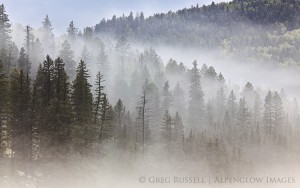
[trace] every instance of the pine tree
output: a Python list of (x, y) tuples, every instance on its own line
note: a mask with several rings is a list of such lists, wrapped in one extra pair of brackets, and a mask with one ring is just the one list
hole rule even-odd
[(117, 102), (117, 103), (114, 108), (114, 114), (115, 120), (118, 126), (117, 129), (118, 130), (122, 129), (122, 126), (125, 120), (126, 113), (126, 109), (121, 99), (120, 98)]
[(4, 68), (5, 74), (8, 75), (11, 68), (12, 62), (12, 54), (5, 48), (0, 48), (0, 60), (2, 61)]
[(162, 142), (166, 144), (168, 154), (170, 151), (171, 144), (172, 132), (172, 118), (168, 111), (169, 110), (166, 110), (163, 117), (162, 123), (161, 134)]
[(216, 80), (217, 76), (217, 74), (214, 68), (215, 67), (210, 66), (205, 73), (205, 78), (212, 81)]
[(8, 108), (7, 110), (8, 102), (7, 104), (8, 90), (8, 83), (7, 79), (5, 75), (4, 68), (2, 61), (0, 60), (0, 100), (0, 158), (4, 154), (5, 146), (7, 142), (6, 143), (5, 133), (7, 133), (7, 131), (5, 130), (7, 126), (6, 123)]
[(105, 76), (108, 76), (109, 66), (108, 58), (105, 51), (105, 46), (101, 41), (100, 51), (98, 55), (98, 59), (97, 57), (98, 63), (97, 61), (98, 65), (99, 70), (101, 70)]
[(54, 67), (54, 63), (50, 56), (48, 55), (47, 54), (46, 59), (43, 63), (43, 82), (42, 89), (44, 90), (45, 94), (45, 98), (43, 102), (43, 106), (46, 106), (47, 102), (48, 104), (52, 98), (54, 93), (53, 82)]
[(68, 77), (64, 67), (65, 67), (65, 65), (63, 61), (59, 56), (54, 62), (53, 76), (53, 80), (55, 89), (55, 95), (56, 99), (60, 102), (62, 101), (64, 102), (68, 101), (68, 98), (70, 93), (69, 88)]
[(246, 108), (246, 103), (245, 98), (241, 98), (239, 102), (239, 105), (237, 117), (237, 124), (238, 128), (242, 134), (246, 134), (249, 129), (250, 121), (250, 114), (247, 107)]
[(78, 32), (78, 28), (75, 27), (73, 21), (71, 21), (68, 28), (67, 29), (68, 37), (72, 40), (74, 40), (76, 37)]
[(33, 45), (34, 37), (33, 33), (32, 35), (32, 29), (33, 31), (32, 26), (31, 28), (28, 24), (25, 28), (25, 33), (26, 33), (25, 37), (25, 41), (26, 53), (29, 55), (27, 56), (31, 58)]
[(59, 53), (61, 58), (65, 64), (65, 67), (67, 75), (70, 77), (70, 80), (74, 80), (76, 71), (76, 64), (74, 60), (74, 53), (71, 48), (71, 45), (67, 42), (69, 41), (65, 40), (62, 45), (62, 48)]
[(43, 24), (42, 31), (43, 31), (42, 42), (43, 46), (47, 53), (52, 55), (53, 57), (55, 54), (55, 43), (52, 25), (50, 20), (48, 16), (47, 14), (42, 23)]
[(0, 7), (0, 49), (3, 48), (7, 48), (9, 44), (11, 36), (10, 38), (10, 36), (11, 28), (10, 30), (11, 24), (9, 23), (9, 19), (7, 14), (6, 13), (5, 8), (3, 4), (1, 4)]
[(81, 60), (85, 62), (85, 64), (89, 64), (90, 62), (90, 56), (88, 50), (86, 46), (85, 45), (81, 53)]
[(101, 125), (100, 130), (99, 141), (101, 141), (105, 139), (110, 139), (114, 137), (114, 133), (113, 131), (114, 129), (113, 124), (114, 116), (114, 112), (112, 106), (110, 105), (106, 95), (105, 93), (103, 96), (103, 99), (101, 105)]
[(174, 118), (173, 117), (174, 131), (173, 138), (174, 136), (174, 141), (179, 144), (182, 144), (184, 137), (184, 128), (181, 117), (180, 117), (178, 112), (176, 112), (176, 114)]
[(53, 28), (52, 29), (52, 24), (47, 14), (46, 17), (45, 16), (43, 23), (42, 21), (44, 31), (48, 32), (52, 32)]
[(95, 87), (96, 85), (95, 93), (94, 110), (94, 114), (93, 121), (95, 125), (99, 120), (101, 113), (101, 103), (103, 99), (103, 94), (104, 96), (103, 89), (104, 89), (103, 82), (106, 80), (103, 80), (103, 75), (101, 75), (100, 71), (97, 73)]
[(276, 130), (274, 130), (276, 134), (280, 133), (281, 132), (282, 134), (282, 129), (281, 129), (284, 122), (284, 114), (285, 116), (284, 112), (281, 98), (278, 93), (279, 92), (275, 92), (274, 95), (273, 101), (274, 113), (274, 129)]
[(269, 91), (265, 99), (264, 110), (264, 120), (265, 126), (267, 133), (271, 134), (270, 133), (272, 132), (274, 124), (274, 111), (273, 100), (273, 96), (271, 92), (272, 91)]
[(6, 102), (5, 98), (6, 99), (7, 82), (6, 75), (5, 77), (4, 67), (2, 62), (0, 59), (0, 92), (1, 90), (0, 95), (0, 114), (4, 109), (4, 107)]
[(85, 62), (81, 60), (77, 68), (75, 81), (74, 79), (73, 83), (72, 90), (71, 98), (72, 96), (73, 109), (74, 109), (76, 125), (75, 130), (75, 145), (79, 152), (83, 155), (88, 147), (92, 138), (91, 133), (96, 130), (91, 130), (91, 126), (90, 126), (93, 121), (93, 97), (91, 91), (91, 86), (88, 82), (89, 75), (86, 66)]
[(219, 88), (221, 89), (218, 89), (216, 97), (216, 112), (217, 110), (216, 114), (218, 118), (218, 120), (220, 124), (223, 120), (222, 118), (224, 117), (225, 109), (225, 101), (226, 99), (223, 87)]
[(184, 90), (182, 88), (180, 83), (178, 81), (175, 87), (173, 92), (174, 104), (173, 104), (175, 111), (179, 113), (180, 115), (181, 113), (181, 116), (185, 117), (186, 113), (186, 109), (185, 96)]
[(18, 65), (19, 69), (23, 71), (25, 75), (26, 74), (30, 74), (31, 66), (31, 61), (30, 63), (28, 55), (25, 52), (24, 48), (22, 47), (20, 51), (20, 53), (18, 61)]
[(162, 110), (164, 111), (168, 110), (169, 111), (173, 101), (172, 91), (170, 91), (170, 88), (168, 80), (167, 83), (166, 81), (162, 91)]
[(190, 72), (191, 79), (190, 92), (189, 90), (190, 98), (189, 105), (188, 109), (189, 115), (190, 126), (195, 127), (200, 124), (204, 122), (202, 122), (204, 117), (204, 98), (203, 100), (204, 95), (202, 91), (202, 89), (200, 79), (200, 74), (199, 70), (197, 66), (197, 62), (195, 60), (193, 63), (193, 67)]
[(19, 71), (14, 69), (10, 76), (10, 96), (12, 116), (11, 122), (12, 126), (12, 150), (14, 154), (14, 158), (22, 159), (26, 160), (31, 159), (32, 153), (32, 133), (31, 110), (31, 95), (30, 80), (29, 76), (24, 74), (22, 70)]
[(124, 74), (124, 67), (125, 59), (128, 54), (128, 52), (130, 48), (130, 46), (127, 39), (124, 36), (122, 37), (118, 40), (115, 49), (116, 47), (116, 51), (119, 57), (121, 65), (121, 71), (120, 69), (121, 74)]
[(80, 125), (84, 125), (90, 123), (92, 119), (93, 99), (91, 91), (91, 86), (88, 82), (88, 78), (90, 77), (86, 68), (86, 66), (85, 62), (81, 60), (77, 68), (77, 72), (75, 80), (73, 82), (73, 87), (72, 98), (74, 109), (76, 115), (75, 119)]
[(253, 109), (253, 124), (254, 126), (258, 124), (259, 122), (260, 124), (261, 118), (261, 101), (260, 97), (256, 92), (255, 97)]
[(236, 120), (237, 106), (238, 106), (236, 102), (236, 97), (233, 91), (234, 90), (232, 90), (228, 98), (227, 102), (228, 114), (229, 112), (231, 126), (235, 125), (234, 124), (235, 118)]
[[(69, 98), (70, 93), (68, 79), (66, 73), (64, 69), (64, 64), (61, 58), (57, 58), (54, 63), (53, 78), (53, 87), (54, 93), (53, 97), (45, 109), (45, 114), (42, 127), (41, 131), (43, 136), (41, 140), (41, 143), (44, 148), (43, 152), (45, 156), (50, 157), (50, 156), (55, 157), (65, 156), (67, 154), (68, 144), (70, 144), (71, 136), (71, 128), (73, 125), (73, 114)], [(49, 148), (46, 150), (44, 149)]]

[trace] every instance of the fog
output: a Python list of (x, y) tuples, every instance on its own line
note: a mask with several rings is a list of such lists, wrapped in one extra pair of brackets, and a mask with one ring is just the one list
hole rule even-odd
[[(82, 33), (72, 32), (54, 36), (51, 23), (47, 25), (45, 17), (43, 27), (36, 27), (26, 33), (24, 25), (13, 23), (8, 44), (1, 44), (1, 49), (6, 49), (10, 53), (1, 52), (0, 58), (4, 68), (0, 67), (1, 90), (0, 95), (4, 100), (0, 100), (1, 149), (0, 162), (0, 187), (7, 188), (27, 187), (32, 188), (132, 187), (249, 187), (300, 187), (300, 115), (298, 102), (300, 95), (300, 82), (299, 69), (270, 62), (262, 62), (257, 59), (235, 54), (224, 54), (221, 48), (208, 48), (167, 44), (127, 37), (116, 38), (112, 33), (97, 33), (86, 28)], [(243, 23), (256, 32), (262, 32), (254, 25)], [(25, 47), (25, 56), (20, 52)], [(21, 57), (28, 57), (27, 62)]]

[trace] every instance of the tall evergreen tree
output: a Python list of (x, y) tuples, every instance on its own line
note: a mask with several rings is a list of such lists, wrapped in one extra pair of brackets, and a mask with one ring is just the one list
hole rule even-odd
[(173, 135), (174, 139), (173, 139), (176, 143), (181, 144), (182, 144), (182, 143), (184, 139), (184, 128), (182, 120), (178, 112), (176, 112), (176, 114), (174, 118), (173, 119), (174, 131)]
[(168, 111), (167, 109), (164, 114), (162, 122), (161, 135), (162, 142), (166, 144), (168, 154), (170, 151), (172, 135), (172, 127), (173, 121), (171, 116)]
[(203, 123), (204, 111), (204, 98), (203, 100), (204, 95), (202, 91), (201, 83), (200, 78), (201, 77), (200, 74), (198, 67), (197, 68), (198, 65), (196, 61), (193, 62), (193, 67), (190, 72), (191, 75), (190, 76), (191, 82), (189, 94), (190, 94), (189, 106), (188, 108), (189, 116), (190, 126), (195, 127), (197, 127), (197, 125), (201, 127), (201, 123)]
[(96, 80), (95, 87), (96, 85), (95, 93), (94, 110), (94, 114), (93, 121), (95, 125), (98, 121), (99, 121), (101, 113), (101, 101), (102, 103), (104, 93), (103, 92), (104, 87), (103, 84), (104, 80), (103, 79), (103, 75), (101, 75), (100, 71), (99, 71), (96, 76)]
[(70, 78), (70, 80), (74, 80), (76, 72), (76, 64), (74, 60), (74, 53), (71, 48), (71, 45), (67, 42), (69, 41), (65, 40), (62, 45), (62, 48), (59, 53), (61, 58), (65, 64), (65, 69), (67, 74)]
[(265, 126), (267, 133), (271, 134), (270, 133), (272, 132), (274, 124), (274, 111), (273, 100), (273, 96), (271, 92), (272, 91), (269, 91), (265, 99), (264, 110), (264, 120)]
[(25, 52), (24, 48), (22, 47), (20, 51), (18, 62), (18, 65), (19, 69), (23, 71), (25, 75), (26, 74), (30, 74), (31, 68), (31, 61), (30, 63), (28, 55)]
[(43, 23), (42, 21), (44, 31), (48, 32), (52, 32), (53, 28), (52, 29), (52, 24), (47, 14), (46, 17), (45, 16)]
[(1, 158), (4, 153), (5, 147), (6, 140), (7, 141), (5, 137), (5, 133), (7, 133), (7, 130), (5, 130), (7, 127), (7, 122), (6, 124), (8, 110), (7, 108), (8, 104), (7, 101), (7, 97), (8, 83), (7, 79), (5, 75), (4, 68), (2, 61), (0, 60), (0, 100), (0, 156)]
[(283, 108), (282, 100), (277, 91), (276, 93), (275, 91), (273, 100), (274, 114), (274, 130), (276, 134), (281, 133), (282, 133), (282, 126), (284, 122), (284, 116), (285, 116)]
[(104, 75), (106, 76), (108, 75), (109, 67), (108, 57), (105, 51), (105, 47), (104, 43), (101, 42), (100, 51), (98, 55), (98, 59), (97, 57), (98, 63), (97, 61), (99, 68), (98, 66), (99, 70), (101, 70)]
[(25, 38), (25, 42), (26, 52), (31, 59), (33, 44), (34, 40), (34, 36), (32, 32), (33, 29), (28, 24), (25, 28), (25, 34), (26, 32)]
[(126, 113), (126, 109), (121, 99), (120, 98), (117, 102), (117, 103), (114, 108), (114, 116), (117, 126), (117, 131), (119, 135), (123, 127), (123, 125), (125, 121)]
[(246, 103), (245, 98), (241, 98), (239, 102), (239, 105), (237, 117), (237, 127), (240, 132), (240, 133), (245, 134), (251, 129), (249, 129), (250, 123), (250, 114), (247, 107), (246, 108)]
[(75, 27), (73, 21), (71, 21), (68, 28), (67, 29), (68, 37), (72, 40), (74, 40), (76, 37), (78, 32), (78, 28)]
[(85, 62), (81, 60), (77, 68), (75, 80), (73, 82), (71, 98), (72, 97), (73, 108), (75, 113), (75, 120), (77, 125), (75, 129), (75, 145), (80, 153), (83, 155), (85, 153), (88, 146), (92, 138), (91, 133), (95, 130), (91, 130), (91, 124), (93, 120), (93, 97), (91, 91), (91, 86), (88, 82), (89, 75), (86, 66)]
[(166, 81), (162, 91), (162, 110), (164, 111), (168, 110), (169, 111), (173, 101), (173, 98), (172, 91), (170, 91), (170, 88), (168, 80), (167, 83)]
[(114, 126), (113, 128), (114, 112), (112, 106), (110, 105), (108, 100), (106, 94), (104, 94), (103, 99), (101, 105), (101, 126), (100, 130), (99, 141), (101, 141), (105, 139), (110, 139), (114, 137)]
[(42, 89), (44, 90), (45, 94), (43, 102), (43, 106), (46, 106), (47, 102), (48, 104), (52, 98), (54, 93), (53, 82), (54, 67), (54, 63), (50, 56), (48, 55), (47, 54), (46, 59), (43, 63), (43, 70), (42, 68), (43, 76), (43, 84)]
[(11, 28), (10, 30), (11, 24), (9, 23), (9, 19), (7, 14), (6, 13), (5, 8), (3, 4), (1, 4), (0, 7), (0, 49), (3, 48), (7, 48), (9, 44), (10, 40), (10, 36)]
[(81, 60), (77, 68), (76, 78), (73, 82), (73, 86), (72, 99), (76, 116), (75, 118), (77, 122), (81, 125), (87, 124), (91, 122), (92, 118), (93, 103), (93, 99), (91, 91), (91, 86), (88, 82), (88, 78), (91, 76), (88, 73), (85, 62)]
[(234, 90), (232, 90), (228, 98), (227, 102), (228, 114), (229, 112), (231, 126), (235, 125), (234, 124), (235, 119), (236, 121), (237, 106), (238, 106), (236, 102), (236, 97), (233, 91)]
[(12, 116), (11, 122), (12, 126), (12, 150), (14, 154), (13, 158), (26, 159), (31, 159), (32, 153), (32, 133), (31, 110), (31, 96), (30, 79), (28, 75), (29, 74), (25, 75), (23, 71), (14, 70), (10, 76), (10, 96)]

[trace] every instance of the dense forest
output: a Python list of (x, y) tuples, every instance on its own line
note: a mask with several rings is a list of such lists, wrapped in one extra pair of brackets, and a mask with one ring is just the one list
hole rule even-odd
[[(200, 7), (199, 5), (172, 12), (158, 14), (145, 18), (142, 12), (134, 16), (132, 12), (127, 16), (118, 17), (114, 16), (109, 20), (104, 19), (94, 27), (95, 34), (112, 34), (117, 38), (124, 36), (138, 42), (147, 42), (153, 44), (157, 43), (189, 47), (193, 46), (202, 49), (213, 49), (220, 48), (224, 54), (233, 56), (237, 58), (243, 57), (242, 61), (258, 62), (262, 64), (270, 63), (275, 64), (279, 64), (281, 67), (290, 66), (298, 67), (300, 61), (299, 50), (300, 39), (299, 36), (300, 18), (299, 14), (300, 10), (300, 2), (295, 0), (236, 0), (226, 3), (224, 2), (216, 4), (214, 2), (210, 5)], [(93, 30), (93, 27), (87, 27), (85, 31), (86, 34)]]
[[(184, 166), (184, 170), (200, 168), (212, 175), (230, 175), (252, 173), (263, 165), (270, 166), (288, 159), (290, 163), (299, 162), (300, 122), (299, 105), (296, 98), (290, 98), (283, 88), (279, 91), (252, 85), (250, 81), (241, 86), (227, 80), (224, 75), (212, 66), (196, 60), (192, 62), (177, 62), (174, 58), (165, 63), (153, 48), (133, 49), (131, 43), (138, 40), (159, 40), (163, 38), (165, 42), (213, 47), (232, 44), (231, 50), (252, 48), (246, 56), (255, 57), (261, 47), (265, 45), (271, 49), (264, 49), (265, 55), (284, 63), (288, 59), (296, 64), (300, 62), (299, 53), (299, 2), (290, 0), (280, 1), (256, 1), (236, 0), (231, 2), (191, 8), (145, 18), (141, 12), (135, 19), (132, 15), (104, 20), (94, 28), (88, 27), (81, 33), (72, 20), (63, 35), (57, 38), (53, 33), (53, 28), (48, 14), (43, 20), (41, 28), (34, 29), (29, 26), (18, 26), (13, 30), (4, 6), (0, 6), (0, 167), (0, 185), (4, 187), (44, 187), (67, 186), (62, 182), (56, 182), (59, 176), (54, 169), (72, 164), (72, 169), (68, 173), (79, 188), (86, 184), (76, 179), (78, 177), (88, 177), (96, 171), (103, 171), (104, 165), (96, 160), (115, 159), (120, 166), (130, 169), (139, 160), (151, 166), (153, 161), (170, 164), (173, 168)], [(242, 27), (239, 36), (232, 30), (236, 24)], [(282, 43), (288, 45), (296, 51), (280, 47)], [(94, 161), (94, 165), (82, 163), (85, 159)], [(16, 40), (16, 33), (22, 36), (21, 42)], [(267, 31), (261, 24), (269, 24)], [(94, 181), (94, 187), (103, 184)], [(191, 22), (195, 23), (194, 27), (187, 27)], [(250, 21), (259, 25), (249, 26)], [(113, 33), (111, 40), (106, 33)], [(243, 34), (247, 30), (249, 35)]]

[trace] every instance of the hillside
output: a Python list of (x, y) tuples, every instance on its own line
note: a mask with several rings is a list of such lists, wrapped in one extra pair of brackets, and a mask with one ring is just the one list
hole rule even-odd
[(129, 16), (118, 17), (114, 16), (110, 19), (106, 20), (104, 19), (94, 27), (95, 33), (100, 34), (112, 34), (116, 39), (125, 36), (134, 41), (158, 43), (183, 46), (193, 46), (199, 48), (206, 48), (210, 49), (221, 48), (224, 54), (231, 55), (247, 57), (251, 61), (255, 56), (255, 60), (261, 62), (275, 62), (285, 66), (298, 65), (300, 61), (299, 54), (299, 33), (298, 29), (300, 25), (300, 1), (294, 0), (236, 0), (226, 3), (212, 4), (208, 6), (194, 6), (173, 12), (156, 14), (147, 18), (142, 13), (134, 17), (132, 12)]

